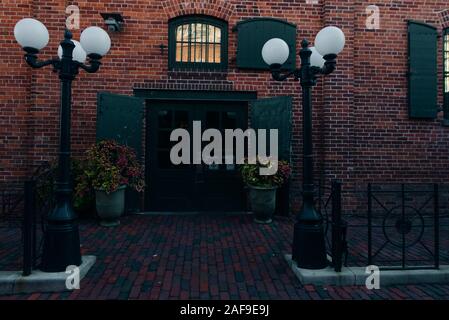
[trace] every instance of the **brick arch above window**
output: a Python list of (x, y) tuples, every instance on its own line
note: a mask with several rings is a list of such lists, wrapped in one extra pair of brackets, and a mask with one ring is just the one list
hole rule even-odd
[(440, 12), (439, 13), (440, 20), (442, 25), (443, 29), (445, 29), (449, 28), (449, 9), (447, 9)]
[(207, 1), (201, 0), (167, 0), (163, 2), (163, 7), (168, 19), (172, 19), (179, 16), (188, 15), (206, 15), (211, 16), (227, 21), (229, 21), (235, 9), (235, 6), (227, 0), (211, 0)]

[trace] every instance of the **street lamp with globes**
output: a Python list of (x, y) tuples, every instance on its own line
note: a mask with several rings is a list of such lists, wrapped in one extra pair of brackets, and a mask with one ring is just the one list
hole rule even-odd
[[(47, 272), (57, 272), (66, 271), (67, 266), (74, 265), (79, 266), (81, 262), (79, 232), (75, 214), (71, 203), (72, 191), (70, 180), (70, 134), (71, 120), (72, 83), (81, 68), (90, 74), (98, 71), (101, 64), (100, 60), (110, 50), (111, 42), (108, 34), (101, 28), (92, 26), (83, 31), (80, 38), (80, 42), (73, 40), (71, 32), (66, 30), (62, 41), (58, 49), (58, 58), (43, 61), (39, 61), (37, 55), (49, 43), (49, 33), (44, 24), (35, 19), (25, 18), (15, 24), (14, 33), (16, 40), (22, 47), (25, 52), (25, 61), (33, 68), (41, 68), (47, 66), (53, 66), (54, 71), (59, 73), (61, 84), (60, 119), (60, 138), (58, 172), (55, 194), (56, 206), (47, 216), (47, 224), (44, 236), (44, 243), (42, 257), (41, 270)], [(89, 57), (89, 65), (84, 63)]]
[(309, 48), (309, 41), (303, 40), (301, 44), (302, 48), (300, 52), (301, 64), (300, 68), (282, 74), (281, 67), (287, 61), (290, 54), (288, 45), (284, 40), (277, 38), (269, 39), (262, 48), (262, 58), (270, 67), (273, 79), (277, 81), (285, 81), (292, 75), (296, 81), (300, 81), (302, 89), (303, 123), (303, 207), (297, 215), (294, 230), (294, 236), (292, 250), (292, 259), (297, 262), (298, 267), (306, 269), (322, 269), (328, 266), (326, 251), (323, 220), (320, 214), (315, 210), (314, 201), (313, 151), (312, 128), (312, 110), (311, 89), (316, 83), (318, 75), (327, 75), (335, 71), (337, 55), (343, 50), (345, 43), (345, 36), (342, 30), (333, 26), (322, 28), (315, 38), (314, 47)]

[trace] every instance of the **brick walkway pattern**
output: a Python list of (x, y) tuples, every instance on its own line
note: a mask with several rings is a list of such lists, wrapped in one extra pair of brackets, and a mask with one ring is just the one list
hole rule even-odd
[[(203, 215), (187, 216), (150, 216), (134, 215), (121, 218), (121, 226), (114, 228), (103, 228), (94, 221), (82, 221), (80, 227), (83, 254), (96, 255), (98, 260), (81, 284), (81, 289), (72, 292), (58, 293), (40, 293), (10, 296), (0, 296), (0, 299), (371, 299), (375, 300), (388, 299), (449, 299), (449, 284), (423, 285), (391, 286), (371, 291), (363, 287), (346, 287), (302, 285), (289, 268), (284, 258), (284, 253), (290, 253), (290, 246), (293, 232), (293, 221), (288, 218), (278, 218), (270, 225), (256, 225), (250, 216)], [(0, 257), (3, 266), (17, 264), (18, 257), (12, 247), (20, 240), (20, 232), (10, 229), (0, 228)]]

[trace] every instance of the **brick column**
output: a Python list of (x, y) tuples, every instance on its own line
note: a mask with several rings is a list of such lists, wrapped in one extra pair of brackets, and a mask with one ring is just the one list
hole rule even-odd
[(341, 179), (346, 184), (351, 182), (354, 166), (352, 153), (354, 149), (354, 65), (354, 28), (356, 0), (325, 0), (323, 7), (323, 25), (326, 26), (334, 25), (342, 29), (346, 37), (346, 45), (343, 52), (338, 57), (336, 71), (323, 79), (323, 107), (324, 127), (325, 131), (324, 136), (324, 159), (325, 175), (326, 179), (336, 178)]

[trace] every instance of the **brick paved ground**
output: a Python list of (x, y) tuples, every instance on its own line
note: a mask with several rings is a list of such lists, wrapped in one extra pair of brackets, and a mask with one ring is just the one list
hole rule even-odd
[[(436, 285), (416, 285), (384, 287), (380, 290), (370, 291), (363, 287), (305, 286), (301, 285), (287, 265), (283, 255), (289, 252), (292, 235), (292, 221), (287, 218), (277, 218), (273, 224), (265, 226), (256, 225), (249, 216), (223, 216), (202, 215), (198, 216), (128, 216), (123, 218), (121, 226), (116, 228), (102, 228), (93, 221), (81, 222), (81, 236), (84, 254), (92, 254), (97, 256), (97, 262), (82, 282), (80, 290), (64, 293), (38, 293), (29, 295), (1, 296), (0, 299), (378, 299), (449, 299), (449, 283)], [(1, 266), (19, 264), (18, 258), (12, 246), (16, 246), (20, 241), (20, 233), (11, 229), (0, 228), (0, 252)]]

